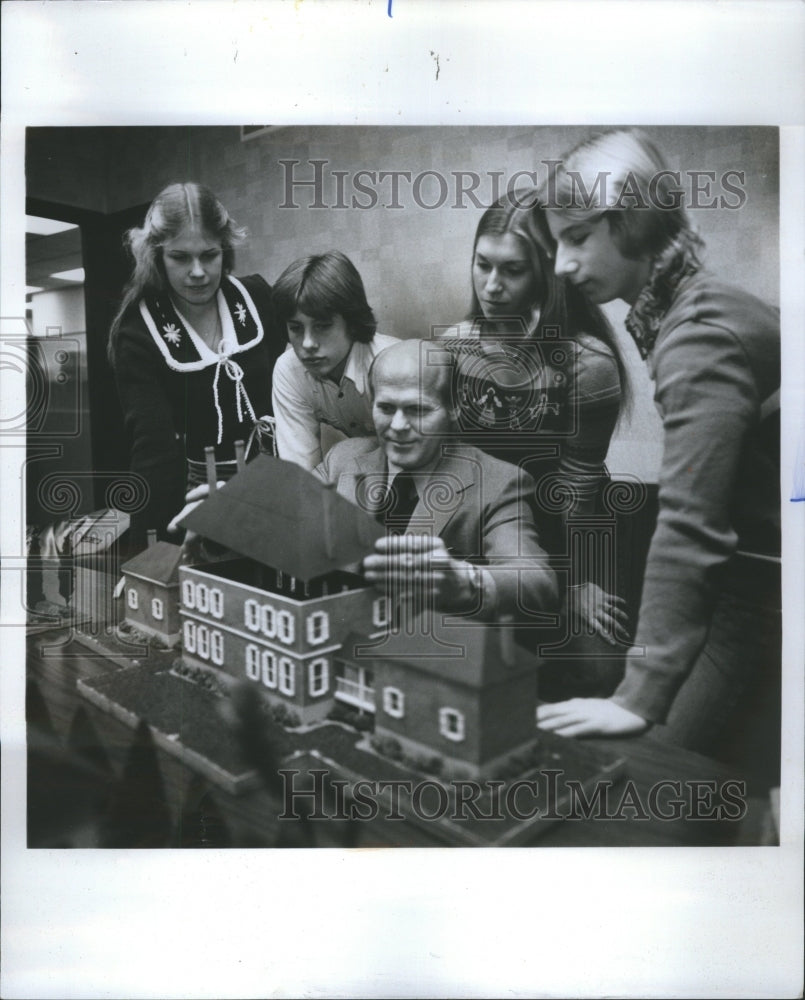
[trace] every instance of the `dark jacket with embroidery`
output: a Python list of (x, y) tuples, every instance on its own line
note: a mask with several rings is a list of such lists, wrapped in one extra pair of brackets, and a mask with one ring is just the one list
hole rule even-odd
[(143, 547), (147, 530), (154, 528), (162, 538), (168, 523), (183, 506), (186, 486), (186, 460), (204, 461), (204, 447), (215, 446), (217, 462), (234, 459), (234, 441), (248, 440), (255, 418), (271, 414), (271, 375), (275, 361), (286, 345), (275, 329), (270, 287), (258, 274), (240, 279), (229, 276), (222, 281), (222, 316), (226, 347), (221, 360), (190, 332), (167, 296), (145, 298), (125, 314), (118, 335), (114, 369), (131, 451), (130, 469), (142, 476), (149, 488), (144, 507), (132, 515), (132, 548)]
[(779, 311), (740, 289), (724, 284), (702, 269), (682, 274), (665, 309), (646, 322), (640, 296), (626, 323), (631, 327), (638, 321), (664, 431), (664, 449), (659, 485), (659, 514), (648, 557), (635, 644), (646, 651), (629, 659), (624, 680), (613, 697), (616, 702), (650, 721), (663, 722), (675, 695), (705, 645), (716, 599), (731, 582), (727, 563), (737, 550), (771, 556), (779, 554), (779, 423), (780, 345)]

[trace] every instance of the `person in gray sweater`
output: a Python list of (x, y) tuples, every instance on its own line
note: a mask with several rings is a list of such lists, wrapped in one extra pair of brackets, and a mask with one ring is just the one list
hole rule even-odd
[(780, 342), (779, 311), (742, 290), (719, 281), (699, 264), (701, 242), (689, 224), (675, 177), (651, 142), (637, 130), (617, 130), (589, 139), (563, 158), (554, 178), (549, 223), (556, 246), (556, 270), (597, 304), (621, 299), (632, 306), (625, 323), (648, 366), (663, 427), (663, 457), (659, 480), (659, 512), (647, 559), (637, 630), (622, 683), (609, 699), (574, 699), (540, 708), (538, 725), (566, 736), (639, 734), (653, 724), (657, 737), (722, 759), (753, 763), (773, 784), (779, 763), (780, 661), (780, 558), (779, 429)]

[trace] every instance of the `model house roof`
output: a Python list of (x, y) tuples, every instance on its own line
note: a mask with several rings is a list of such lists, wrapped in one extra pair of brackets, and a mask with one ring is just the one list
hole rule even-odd
[(121, 569), (125, 574), (139, 577), (149, 581), (164, 584), (178, 583), (178, 568), (182, 559), (182, 550), (180, 546), (164, 541), (158, 541), (122, 565)]
[(373, 517), (338, 495), (310, 473), (293, 463), (265, 455), (259, 456), (184, 518), (182, 524), (190, 530), (233, 551), (304, 581), (354, 564), (372, 551), (376, 539), (384, 535), (384, 530)]
[[(343, 644), (342, 653), (359, 664), (369, 665), (370, 658), (407, 664), (426, 674), (479, 688), (527, 671), (536, 671), (535, 653), (528, 651), (515, 641), (516, 628), (507, 624), (487, 624), (426, 611), (407, 622), (404, 615), (399, 626), (380, 639), (369, 639), (351, 634)], [(361, 647), (360, 655), (355, 656), (355, 646)]]

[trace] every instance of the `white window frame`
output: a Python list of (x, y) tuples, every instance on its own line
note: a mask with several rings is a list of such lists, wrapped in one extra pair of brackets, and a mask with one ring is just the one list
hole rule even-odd
[(256, 632), (260, 630), (260, 623), (261, 615), (260, 606), (256, 600), (252, 599), (247, 599), (244, 603), (244, 624), (249, 631)]
[(199, 582), (196, 587), (196, 607), (198, 611), (205, 614), (209, 612), (209, 589), (205, 583)]
[[(454, 742), (462, 742), (465, 738), (465, 717), (463, 713), (456, 709), (449, 707), (443, 707), (439, 709), (439, 731), (442, 736)], [(451, 722), (455, 722), (455, 729), (451, 729)]]
[(195, 589), (194, 582), (190, 579), (184, 579), (182, 586), (182, 600), (185, 607), (189, 609), (195, 609)]
[(131, 609), (136, 611), (139, 607), (139, 594), (135, 587), (129, 587), (127, 591), (127, 606)]
[(153, 597), (151, 603), (151, 612), (152, 616), (155, 620), (162, 621), (164, 618), (164, 602), (159, 597)]
[(308, 665), (308, 682), (309, 692), (311, 696), (318, 696), (326, 693), (329, 689), (329, 660), (325, 657), (319, 657), (310, 661)]
[(397, 688), (390, 686), (386, 686), (383, 690), (383, 709), (386, 714), (394, 718), (403, 718), (405, 713), (404, 707), (405, 703), (405, 697), (404, 692)]
[(201, 658), (206, 660), (210, 658), (210, 634), (207, 626), (199, 624), (197, 630), (197, 655)]
[(261, 670), (262, 682), (264, 686), (270, 689), (276, 689), (278, 685), (278, 666), (276, 654), (270, 650), (263, 650), (261, 654)]
[(210, 612), (214, 618), (219, 619), (223, 617), (224, 610), (223, 593), (221, 589), (217, 587), (213, 587), (209, 589), (210, 607)]
[(277, 613), (275, 608), (271, 605), (267, 604), (262, 604), (260, 612), (260, 623), (261, 631), (269, 638), (275, 638), (277, 631)]
[(260, 681), (260, 648), (254, 644), (250, 643), (246, 645), (245, 654), (245, 671), (248, 678), (254, 681)]
[(289, 645), (294, 642), (295, 634), (295, 620), (289, 611), (283, 609), (277, 612), (277, 631), (278, 637), (283, 644)]
[(190, 653), (195, 653), (196, 649), (196, 623), (192, 621), (187, 620), (184, 622), (183, 635), (183, 646), (185, 650)]
[(308, 644), (313, 645), (318, 645), (327, 641), (330, 635), (329, 616), (326, 611), (320, 610), (314, 612), (309, 615), (306, 621), (306, 632)]
[(223, 665), (224, 659), (224, 638), (223, 634), (219, 629), (213, 629), (210, 634), (210, 656), (213, 663), (218, 666)]
[(295, 692), (295, 673), (293, 661), (286, 657), (281, 657), (279, 661), (279, 688), (280, 692), (290, 697), (294, 696)]
[(372, 616), (373, 624), (377, 627), (382, 627), (388, 624), (390, 620), (389, 598), (386, 596), (381, 596), (374, 599), (372, 603)]

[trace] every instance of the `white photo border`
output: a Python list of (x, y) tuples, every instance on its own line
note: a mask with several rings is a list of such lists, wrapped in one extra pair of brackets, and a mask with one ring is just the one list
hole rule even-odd
[[(779, 2), (555, 2), (372, 0), (268, 0), (38, 4), (3, 3), (0, 317), (24, 316), (24, 129), (31, 125), (292, 124), (764, 124), (781, 126), (781, 250), (784, 359), (783, 479), (786, 631), (782, 823), (780, 848), (478, 851), (136, 852), (32, 851), (25, 849), (25, 798), (23, 636), (3, 628), (2, 713), (3, 897), (3, 997), (492, 996), (795, 996), (801, 991), (802, 893), (803, 556), (805, 504), (787, 504), (805, 422), (802, 345), (805, 128), (805, 8), (794, 0)], [(17, 490), (20, 456), (0, 454), (3, 493)], [(13, 554), (20, 525), (4, 515), (0, 551)], [(3, 569), (3, 597), (18, 583)], [(21, 404), (4, 393), (4, 416)]]

